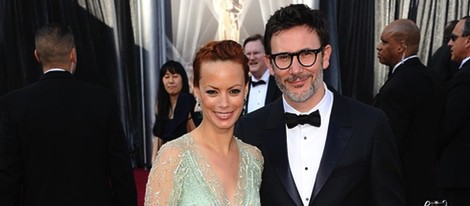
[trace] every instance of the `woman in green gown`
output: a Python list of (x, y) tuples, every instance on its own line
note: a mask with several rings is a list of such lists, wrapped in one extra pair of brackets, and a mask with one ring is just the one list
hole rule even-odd
[(260, 205), (259, 192), (263, 167), (263, 158), (260, 151), (255, 147), (244, 143), (233, 135), (235, 123), (241, 114), (247, 93), (248, 73), (248, 64), (242, 48), (238, 43), (230, 40), (210, 42), (199, 50), (193, 63), (194, 77), (194, 93), (202, 110), (203, 118), (199, 126), (193, 131), (165, 144), (159, 151), (156, 159), (150, 172), (146, 190), (145, 205), (236, 205)]

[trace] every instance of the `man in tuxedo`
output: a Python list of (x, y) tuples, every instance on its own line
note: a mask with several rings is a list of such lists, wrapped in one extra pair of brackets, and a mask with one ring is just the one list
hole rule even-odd
[(265, 53), (265, 49), (263, 43), (263, 38), (260, 34), (256, 34), (249, 37), (244, 41), (243, 45), (245, 54), (249, 60), (248, 64), (249, 66), (251, 76), (246, 105), (245, 113), (249, 113), (262, 107), (268, 104), (277, 99), (281, 96), (281, 92), (276, 85), (274, 78), (269, 72), (266, 65), (264, 61)]
[(404, 205), (404, 192), (399, 159), (395, 141), (390, 126), (384, 113), (377, 109), (341, 95), (323, 82), (323, 70), (328, 67), (332, 49), (329, 43), (329, 37), (325, 18), (320, 11), (311, 9), (305, 5), (293, 4), (276, 11), (267, 22), (265, 31), (266, 63), (274, 75), (278, 86), (283, 93), (282, 97), (270, 104), (241, 118), (236, 126), (236, 136), (248, 143), (256, 146), (262, 151), (265, 161), (260, 192), (262, 205), (312, 205), (316, 206), (337, 205)]
[(35, 39), (36, 49), (33, 54), (42, 65), (44, 74), (39, 81), (23, 88), (12, 92), (0, 98), (0, 205), (5, 206), (19, 205), (30, 206), (36, 205), (61, 206), (65, 205), (72, 206), (133, 206), (137, 205), (136, 190), (126, 140), (119, 117), (117, 102), (113, 91), (74, 79), (73, 74), (77, 60), (74, 39), (71, 29), (60, 24), (49, 24), (37, 31)]
[(437, 173), (437, 184), (444, 198), (448, 201), (450, 206), (458, 206), (469, 205), (470, 189), (470, 94), (470, 16), (466, 16), (459, 21), (453, 30), (451, 39), (448, 44), (451, 49), (451, 60), (460, 63), (459, 70), (448, 83), (445, 111), (440, 144), (441, 147)]
[(390, 67), (389, 77), (376, 96), (373, 104), (384, 111), (388, 117), (397, 142), (404, 175), (406, 189), (407, 205), (423, 205), (428, 200), (433, 200), (437, 198), (437, 189), (435, 183), (435, 169), (436, 155), (435, 151), (439, 128), (443, 113), (445, 96), (442, 79), (433, 71), (424, 66), (417, 55), (420, 39), (420, 32), (414, 21), (407, 19), (399, 19), (386, 26), (380, 37), (381, 41), (377, 47), (379, 62)]

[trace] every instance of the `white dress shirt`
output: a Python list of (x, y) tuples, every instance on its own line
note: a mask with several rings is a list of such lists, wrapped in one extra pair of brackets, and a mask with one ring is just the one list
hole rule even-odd
[(61, 68), (52, 68), (44, 72), (44, 74), (49, 72), (56, 71), (60, 71), (64, 72), (65, 70)]
[(396, 69), (396, 68), (402, 64), (403, 64), (408, 60), (412, 58), (418, 58), (418, 57), (417, 55), (414, 55), (410, 56), (406, 58), (405, 58), (397, 64), (395, 65), (392, 71), (392, 75), (393, 73)]
[(458, 69), (460, 70), (466, 62), (470, 60), (470, 57), (466, 57), (468, 58), (463, 59)]
[(250, 91), (248, 97), (247, 113), (249, 113), (258, 109), (264, 106), (266, 98), (269, 81), (269, 75), (270, 75), (268, 70), (266, 70), (262, 77), (258, 80), (256, 80), (252, 75), (251, 77), (251, 81), (256, 82), (262, 80), (266, 82), (266, 84), (261, 84), (254, 87), (252, 86), (254, 85), (250, 84)]
[(332, 92), (328, 90), (324, 83), (325, 91), (325, 95), (319, 103), (307, 113), (301, 113), (290, 106), (282, 95), (285, 113), (286, 112), (297, 114), (308, 114), (318, 109), (320, 114), (321, 122), (320, 128), (306, 124), (297, 126), (290, 129), (288, 129), (286, 125), (288, 156), (289, 164), (296, 186), (304, 205), (308, 205), (312, 193), (323, 152), (327, 136), (327, 133), (333, 101), (333, 96)]

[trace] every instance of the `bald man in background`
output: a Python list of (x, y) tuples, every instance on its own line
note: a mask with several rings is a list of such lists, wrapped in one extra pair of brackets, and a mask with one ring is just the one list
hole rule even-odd
[(417, 55), (420, 39), (420, 31), (413, 21), (406, 19), (400, 19), (390, 23), (383, 31), (380, 37), (381, 41), (377, 48), (379, 61), (390, 68), (388, 79), (382, 87), (374, 100), (374, 105), (384, 111), (388, 116), (398, 147), (403, 167), (403, 171), (407, 192), (407, 205), (423, 205), (425, 201), (435, 199), (437, 194), (434, 169), (436, 156), (435, 151), (439, 125), (443, 114), (444, 104), (444, 92), (443, 83), (437, 74), (429, 69), (422, 63)]
[(70, 28), (61, 24), (51, 23), (39, 29), (36, 34), (34, 55), (42, 67), (44, 73), (39, 81), (0, 97), (0, 206), (137, 206), (137, 196), (130, 158), (125, 135), (120, 121), (117, 100), (113, 91), (75, 79), (73, 75), (77, 61), (74, 37)]

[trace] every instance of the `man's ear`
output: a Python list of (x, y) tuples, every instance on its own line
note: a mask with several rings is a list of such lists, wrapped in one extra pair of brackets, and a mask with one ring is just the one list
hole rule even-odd
[[(322, 62), (322, 69), (324, 69), (324, 70), (328, 68), (330, 63), (329, 60), (330, 62), (330, 58), (332, 51), (332, 49), (330, 45), (328, 44), (324, 46), (322, 54), (323, 61)], [(318, 59), (317, 60), (318, 62)]]
[(465, 48), (469, 48), (470, 46), (470, 36), (466, 36), (465, 39), (466, 37), (465, 44)]
[(398, 51), (401, 53), (405, 53), (407, 49), (407, 45), (406, 45), (405, 41), (401, 41), (400, 44), (399, 48), (398, 46)]
[(72, 61), (75, 65), (77, 61), (77, 57), (76, 50), (77, 49), (73, 48), (72, 49), (69, 56), (71, 63)]
[(269, 55), (265, 55), (264, 58), (265, 65), (267, 66), (270, 74), (273, 75), (274, 75), (274, 71), (273, 66), (271, 63), (271, 57), (270, 59)]
[(41, 63), (40, 55), (36, 49), (34, 51), (35, 60), (36, 59), (38, 63)]

